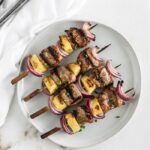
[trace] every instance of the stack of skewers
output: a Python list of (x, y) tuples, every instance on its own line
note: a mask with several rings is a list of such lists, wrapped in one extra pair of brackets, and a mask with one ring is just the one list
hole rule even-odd
[[(93, 122), (94, 118), (99, 119), (104, 118), (106, 113), (112, 109), (119, 107), (125, 104), (125, 102), (134, 99), (135, 92), (133, 88), (132, 88), (125, 92), (122, 90), (123, 82), (121, 78), (121, 74), (116, 70), (120, 65), (113, 67), (112, 60), (107, 60), (105, 61), (101, 58), (99, 58), (98, 54), (108, 48), (112, 44), (109, 44), (101, 49), (97, 46), (91, 47), (86, 47), (90, 41), (95, 41), (95, 35), (91, 31), (96, 25), (92, 26), (90, 23), (85, 23), (81, 29), (75, 28), (73, 27), (66, 31), (67, 35), (63, 35), (59, 37), (59, 41), (54, 45), (50, 46), (42, 51), (39, 56), (34, 54), (27, 57), (26, 63), (27, 69), (20, 74), (19, 76), (12, 80), (12, 84), (14, 84), (29, 74), (29, 72), (37, 76), (42, 78), (41, 88), (37, 89), (28, 95), (23, 98), (25, 102), (27, 102), (40, 93), (44, 93), (49, 96), (48, 105), (42, 108), (29, 116), (33, 119), (46, 112), (50, 110), (53, 114), (60, 115), (60, 123), (61, 127), (57, 127), (49, 131), (41, 136), (41, 138), (45, 138), (55, 133), (62, 129), (69, 134), (73, 134), (81, 131), (81, 126), (88, 122), (89, 123)], [(81, 51), (77, 58), (76, 62), (68, 64), (67, 66), (59, 65), (63, 58), (64, 58), (70, 54), (76, 49), (85, 47), (85, 50)], [(116, 79), (118, 82), (115, 88), (113, 84)], [(70, 111), (67, 109), (73, 106), (76, 108)], [(45, 75), (43, 74), (49, 70), (49, 75)], [(131, 96), (128, 96), (129, 91)]]

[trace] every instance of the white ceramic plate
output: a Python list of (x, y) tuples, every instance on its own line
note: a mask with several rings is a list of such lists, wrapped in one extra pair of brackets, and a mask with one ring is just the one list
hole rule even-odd
[[(58, 144), (68, 147), (80, 147), (87, 146), (102, 142), (109, 138), (118, 132), (122, 128), (125, 126), (133, 114), (137, 105), (139, 99), (141, 87), (141, 80), (139, 64), (136, 56), (132, 48), (125, 38), (117, 32), (109, 27), (101, 24), (97, 24), (99, 25), (92, 31), (96, 34), (96, 42), (91, 43), (91, 45), (97, 45), (101, 48), (107, 44), (112, 43), (112, 45), (108, 49), (101, 53), (100, 52), (100, 57), (107, 59), (112, 59), (114, 65), (122, 64), (118, 70), (122, 75), (125, 81), (124, 88), (126, 90), (132, 87), (136, 88), (136, 97), (134, 101), (123, 106), (119, 108), (112, 110), (106, 114), (105, 119), (100, 120), (96, 123), (91, 124), (87, 124), (85, 129), (83, 131), (73, 135), (69, 135), (61, 131), (49, 137), (49, 139)], [(35, 89), (41, 87), (41, 79), (30, 75), (26, 78), (18, 83), (17, 90), (18, 98), (20, 106), (24, 114), (33, 125), (42, 133), (46, 132), (56, 126), (60, 126), (59, 123), (59, 116), (54, 115), (51, 113), (46, 113), (35, 119), (31, 120), (29, 117), (30, 114), (43, 107), (47, 105), (48, 97), (42, 94), (36, 97), (30, 101), (26, 103), (22, 101), (22, 97), (23, 97)], [(81, 21), (63, 21), (52, 24), (45, 29), (40, 32), (30, 43), (26, 48), (24, 55), (25, 56), (31, 53), (39, 53), (44, 48), (54, 43), (58, 40), (58, 36), (64, 33), (64, 30), (74, 26), (80, 27), (84, 23)], [(64, 64), (75, 61), (77, 57), (77, 54), (82, 50), (77, 50), (70, 56), (63, 61)], [(120, 118), (116, 118), (116, 116), (120, 116)]]

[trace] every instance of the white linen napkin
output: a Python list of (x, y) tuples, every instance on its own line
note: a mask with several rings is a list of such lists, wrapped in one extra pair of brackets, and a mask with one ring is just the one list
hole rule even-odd
[(54, 21), (63, 19), (73, 15), (76, 12), (82, 7), (86, 0), (34, 0), (30, 0), (19, 12), (15, 17), (11, 23), (7, 22), (1, 29), (0, 27), (0, 64), (1, 68), (0, 79), (0, 92), (1, 96), (0, 103), (0, 127), (4, 124), (9, 108), (15, 92), (15, 86), (12, 86), (10, 82), (13, 77), (18, 74), (18, 69), (19, 65), (18, 64), (26, 46), (38, 31), (45, 27)]

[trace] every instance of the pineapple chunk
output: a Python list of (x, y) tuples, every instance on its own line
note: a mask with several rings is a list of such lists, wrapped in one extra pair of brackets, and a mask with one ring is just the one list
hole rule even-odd
[(52, 94), (56, 91), (58, 87), (56, 83), (53, 81), (51, 77), (45, 77), (43, 80), (44, 83), (46, 87), (50, 93), (51, 94)]
[(94, 99), (90, 101), (91, 109), (93, 115), (96, 116), (103, 116), (103, 112), (101, 107), (99, 103), (97, 98), (94, 98)]
[(30, 62), (34, 70), (39, 73), (43, 73), (43, 72), (47, 71), (48, 67), (47, 69), (47, 65), (46, 67), (39, 59), (37, 55), (33, 54), (30, 59)]
[(80, 65), (79, 65), (75, 63), (72, 63), (68, 65), (69, 70), (73, 72), (76, 76), (80, 73), (81, 68)]
[(67, 106), (63, 100), (61, 100), (59, 96), (54, 96), (52, 100), (52, 102), (55, 107), (58, 111), (60, 111), (64, 110)]
[(96, 86), (92, 78), (88, 76), (84, 75), (86, 76), (81, 77), (81, 82), (84, 88), (88, 94), (90, 94), (94, 92), (96, 88)]
[(67, 124), (71, 129), (73, 132), (74, 133), (79, 132), (80, 131), (80, 127), (77, 121), (74, 116), (70, 113), (68, 114), (66, 114), (65, 117)]
[(66, 35), (62, 35), (61, 37), (60, 35), (60, 43), (63, 50), (64, 50), (69, 54), (73, 52), (73, 49), (71, 44)]

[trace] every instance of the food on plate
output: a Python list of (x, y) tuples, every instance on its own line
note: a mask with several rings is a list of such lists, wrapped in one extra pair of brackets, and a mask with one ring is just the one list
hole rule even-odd
[[(86, 66), (86, 70), (83, 63), (80, 63), (80, 58), (78, 61), (79, 63), (71, 63), (66, 66), (68, 67), (60, 66), (59, 66), (51, 70), (49, 76), (43, 77), (42, 83), (42, 87), (41, 89), (37, 89), (30, 94), (23, 98), (26, 102), (38, 94), (42, 92), (43, 92), (48, 95), (51, 95), (55, 93), (58, 89), (67, 84), (68, 84), (72, 83), (76, 81), (79, 74), (88, 72), (89, 71), (97, 68), (97, 70), (105, 64), (102, 62), (93, 55), (90, 55), (90, 57), (93, 61), (93, 64), (85, 64)], [(96, 76), (94, 77), (95, 76), (88, 77), (90, 76), (83, 76), (80, 81), (80, 76), (79, 79), (78, 79), (80, 88), (81, 88), (83, 83), (83, 89), (84, 87), (86, 91), (82, 90), (82, 91), (84, 95), (87, 94), (87, 95), (92, 93), (96, 88), (96, 83), (95, 85), (96, 80)], [(102, 74), (100, 78), (105, 78), (105, 74), (109, 77), (108, 73), (105, 67), (104, 66), (100, 74)], [(87, 48), (80, 53), (79, 55), (80, 55), (84, 52), (85, 54), (89, 50), (92, 54), (92, 50), (98, 49), (95, 47), (93, 48)], [(88, 55), (87, 57), (83, 57), (81, 61), (82, 61), (86, 62), (88, 59)], [(118, 77), (116, 75), (116, 77), (112, 76), (114, 78)], [(107, 79), (103, 79), (101, 80), (105, 80)], [(111, 67), (113, 68), (112, 65)], [(97, 83), (99, 82), (98, 80)], [(97, 76), (99, 76), (98, 74)], [(89, 66), (91, 67), (88, 67)]]
[(105, 113), (115, 108), (117, 108), (125, 104), (125, 101), (120, 97), (119, 96), (117, 90), (116, 91), (117, 87), (116, 88), (112, 86), (108, 86), (108, 87), (103, 89), (102, 93), (100, 93), (96, 96), (90, 99), (86, 99), (86, 103), (83, 105), (78, 106), (70, 112), (68, 112), (62, 115), (60, 119), (60, 123), (61, 127), (56, 127), (57, 129), (57, 131), (53, 129), (42, 135), (41, 136), (42, 140), (43, 139), (61, 130), (69, 134), (74, 134), (79, 132), (82, 131), (83, 128), (85, 128), (85, 123), (93, 123), (94, 121), (94, 119), (102, 119), (105, 117)]
[[(66, 30), (65, 29), (66, 35), (63, 35), (59, 36), (59, 41), (55, 44), (43, 49), (39, 55), (35, 54), (29, 55), (26, 59), (28, 60), (24, 62), (25, 64), (25, 70), (19, 74), (16, 78), (15, 78), (10, 82), (13, 84), (17, 83), (18, 81), (25, 77), (30, 73), (38, 77), (42, 77), (43, 74), (48, 70), (53, 68), (59, 65), (59, 64), (64, 58), (72, 53), (76, 49), (85, 47), (92, 41), (96, 39), (94, 37), (94, 39), (92, 38), (94, 34), (90, 31), (96, 26), (92, 26), (91, 24), (87, 23), (85, 23), (87, 27), (78, 28), (72, 27), (70, 29)], [(84, 23), (83, 26), (85, 26)]]
[(64, 86), (66, 86), (68, 84), (75, 82), (79, 73), (80, 73), (80, 69), (81, 69), (79, 65), (78, 64), (74, 64), (72, 63), (68, 65), (66, 66), (68, 67), (63, 66), (59, 66), (54, 69), (50, 71), (50, 75), (43, 77), (42, 83), (42, 87), (41, 89), (37, 89), (22, 99), (24, 99), (24, 101), (28, 101), (32, 98), (38, 94), (42, 92), (48, 95), (52, 95), (57, 91)]

